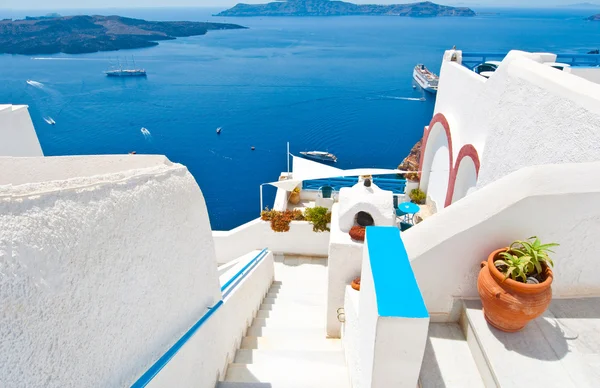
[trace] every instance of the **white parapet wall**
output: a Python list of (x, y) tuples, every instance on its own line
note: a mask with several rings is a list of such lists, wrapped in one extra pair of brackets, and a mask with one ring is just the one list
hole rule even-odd
[(26, 105), (0, 105), (0, 156), (43, 156), (42, 150), (34, 127)]
[(600, 296), (600, 262), (598, 255), (600, 248), (600, 206), (600, 162), (535, 166), (522, 169), (496, 181), (480, 189), (433, 216), (417, 226), (403, 233), (403, 239), (422, 293), (432, 320), (441, 321), (455, 321), (458, 317), (453, 315), (456, 298), (478, 298), (477, 281), (480, 265), (493, 250), (507, 246), (514, 240), (537, 236), (545, 243), (554, 242), (561, 244), (552, 256), (555, 262), (553, 288), (554, 298), (571, 297)]
[(348, 233), (341, 230), (339, 224), (339, 204), (335, 204), (332, 211), (331, 240), (329, 245), (327, 275), (328, 273), (327, 286), (326, 323), (326, 332), (328, 337), (337, 338), (341, 337), (341, 323), (338, 317), (338, 309), (344, 308), (344, 298), (346, 286), (350, 284), (354, 278), (360, 276), (363, 257), (363, 251), (364, 243), (352, 240)]
[(330, 232), (314, 232), (312, 224), (306, 221), (291, 221), (289, 232), (274, 232), (271, 228), (270, 222), (258, 218), (229, 231), (212, 231), (216, 249), (217, 260), (219, 264), (224, 264), (244, 254), (250, 250), (266, 248), (274, 252), (279, 253), (309, 256), (327, 256), (330, 236)]
[(127, 155), (123, 156), (35, 158), (0, 158), (0, 272), (0, 338), (2, 345), (0, 368), (0, 387), (128, 386), (201, 316), (221, 298), (212, 234), (203, 195), (192, 176), (184, 166), (172, 163), (162, 156)]
[(361, 285), (357, 302), (353, 290), (346, 289), (346, 308), (343, 341), (347, 362), (350, 367), (351, 380), (354, 388), (416, 387), (424, 354), (429, 324), (429, 317), (401, 239), (399, 230), (395, 227), (367, 227), (361, 275)]

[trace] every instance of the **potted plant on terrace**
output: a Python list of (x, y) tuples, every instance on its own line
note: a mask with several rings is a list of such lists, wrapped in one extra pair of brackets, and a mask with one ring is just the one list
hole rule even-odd
[(409, 197), (413, 203), (420, 204), (425, 204), (426, 200), (426, 195), (423, 191), (418, 188), (414, 189), (409, 192)]
[(496, 250), (490, 254), (487, 260), (481, 263), (481, 268), (478, 278), (477, 288), (482, 302), (484, 315), (489, 324), (505, 332), (515, 332), (524, 328), (528, 322), (542, 315), (549, 305), (552, 298), (551, 286), (553, 279), (553, 273), (551, 269), (553, 262), (547, 253), (553, 253), (551, 248), (559, 245), (555, 243), (542, 244), (538, 238), (534, 236), (524, 241), (518, 240), (513, 242), (509, 247)]
[(299, 203), (300, 201), (300, 189), (299, 187), (295, 187), (291, 193), (289, 199), (289, 201), (290, 203), (295, 205)]

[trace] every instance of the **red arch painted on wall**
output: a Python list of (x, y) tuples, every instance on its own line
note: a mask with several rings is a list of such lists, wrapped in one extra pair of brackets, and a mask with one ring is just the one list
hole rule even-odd
[(445, 203), (445, 207), (449, 206), (452, 202), (452, 198), (454, 193), (455, 185), (457, 176), (461, 161), (466, 157), (471, 158), (475, 166), (476, 170), (476, 176), (478, 177), (480, 166), (480, 161), (476, 148), (471, 144), (465, 144), (459, 152), (454, 168), (451, 169), (451, 173), (449, 182), (447, 192)]
[(447, 138), (449, 153), (449, 178), (450, 180), (452, 170), (453, 162), (452, 139), (451, 134), (450, 127), (446, 118), (442, 113), (437, 113), (432, 119), (428, 127), (425, 127), (424, 131), (423, 140), (421, 151), (421, 155), (419, 165), (419, 178), (421, 178), (423, 167), (425, 152), (427, 148), (427, 144), (430, 133), (436, 123), (440, 123), (444, 129)]

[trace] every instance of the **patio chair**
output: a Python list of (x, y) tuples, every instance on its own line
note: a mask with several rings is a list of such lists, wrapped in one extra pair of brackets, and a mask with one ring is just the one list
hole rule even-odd
[(324, 207), (330, 210), (332, 209), (334, 203), (334, 199), (332, 197), (333, 187), (329, 186), (323, 186), (319, 188), (318, 195), (315, 201), (315, 206)]
[(319, 194), (321, 197), (322, 198), (331, 198), (332, 196), (333, 191), (333, 187), (327, 185), (319, 188)]
[(412, 224), (404, 222), (401, 221), (399, 224), (400, 231), (403, 232), (407, 230), (413, 226)]

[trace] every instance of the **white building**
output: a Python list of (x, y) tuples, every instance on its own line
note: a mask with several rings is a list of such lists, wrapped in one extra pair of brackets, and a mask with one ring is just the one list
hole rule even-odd
[[(461, 64), (462, 52), (452, 50), (445, 53), (440, 75), (439, 87), (433, 119), (425, 129), (421, 157), (421, 186), (437, 209), (441, 209), (462, 198), (471, 192), (524, 167), (543, 164), (599, 161), (600, 154), (600, 68), (579, 69), (574, 67), (571, 72), (560, 71), (543, 63), (556, 61), (556, 55), (543, 53), (510, 52), (496, 71), (489, 79), (482, 77)], [(459, 61), (450, 61), (454, 53)]]
[[(25, 108), (0, 107), (0, 148), (0, 173), (0, 387), (119, 387), (284, 388), (492, 387), (596, 387), (600, 378), (600, 259), (600, 160), (599, 133), (600, 85), (592, 83), (597, 71), (562, 73), (540, 63), (555, 60), (552, 54), (511, 53), (488, 80), (481, 77), (456, 62), (444, 61), (435, 116), (424, 134), (421, 184), (439, 212), (401, 234), (396, 225), (392, 190), (380, 189), (366, 177), (330, 198), (320, 198), (315, 190), (302, 190), (300, 206), (332, 205), (331, 232), (315, 233), (309, 221), (292, 221), (288, 233), (273, 232), (269, 222), (259, 218), (230, 231), (212, 231), (202, 192), (185, 166), (171, 162), (163, 156), (136, 155), (44, 157)], [(561, 244), (555, 254), (553, 301), (546, 313), (518, 333), (506, 334), (491, 328), (485, 321), (475, 285), (481, 262), (493, 250), (532, 235)], [(297, 169), (281, 183), (273, 208), (288, 209), (288, 192), (307, 176)], [(359, 214), (370, 223), (364, 244), (351, 239), (347, 229), (356, 224)], [(360, 292), (351, 288), (350, 281), (360, 275)], [(339, 173), (329, 168), (321, 172), (331, 178)]]

